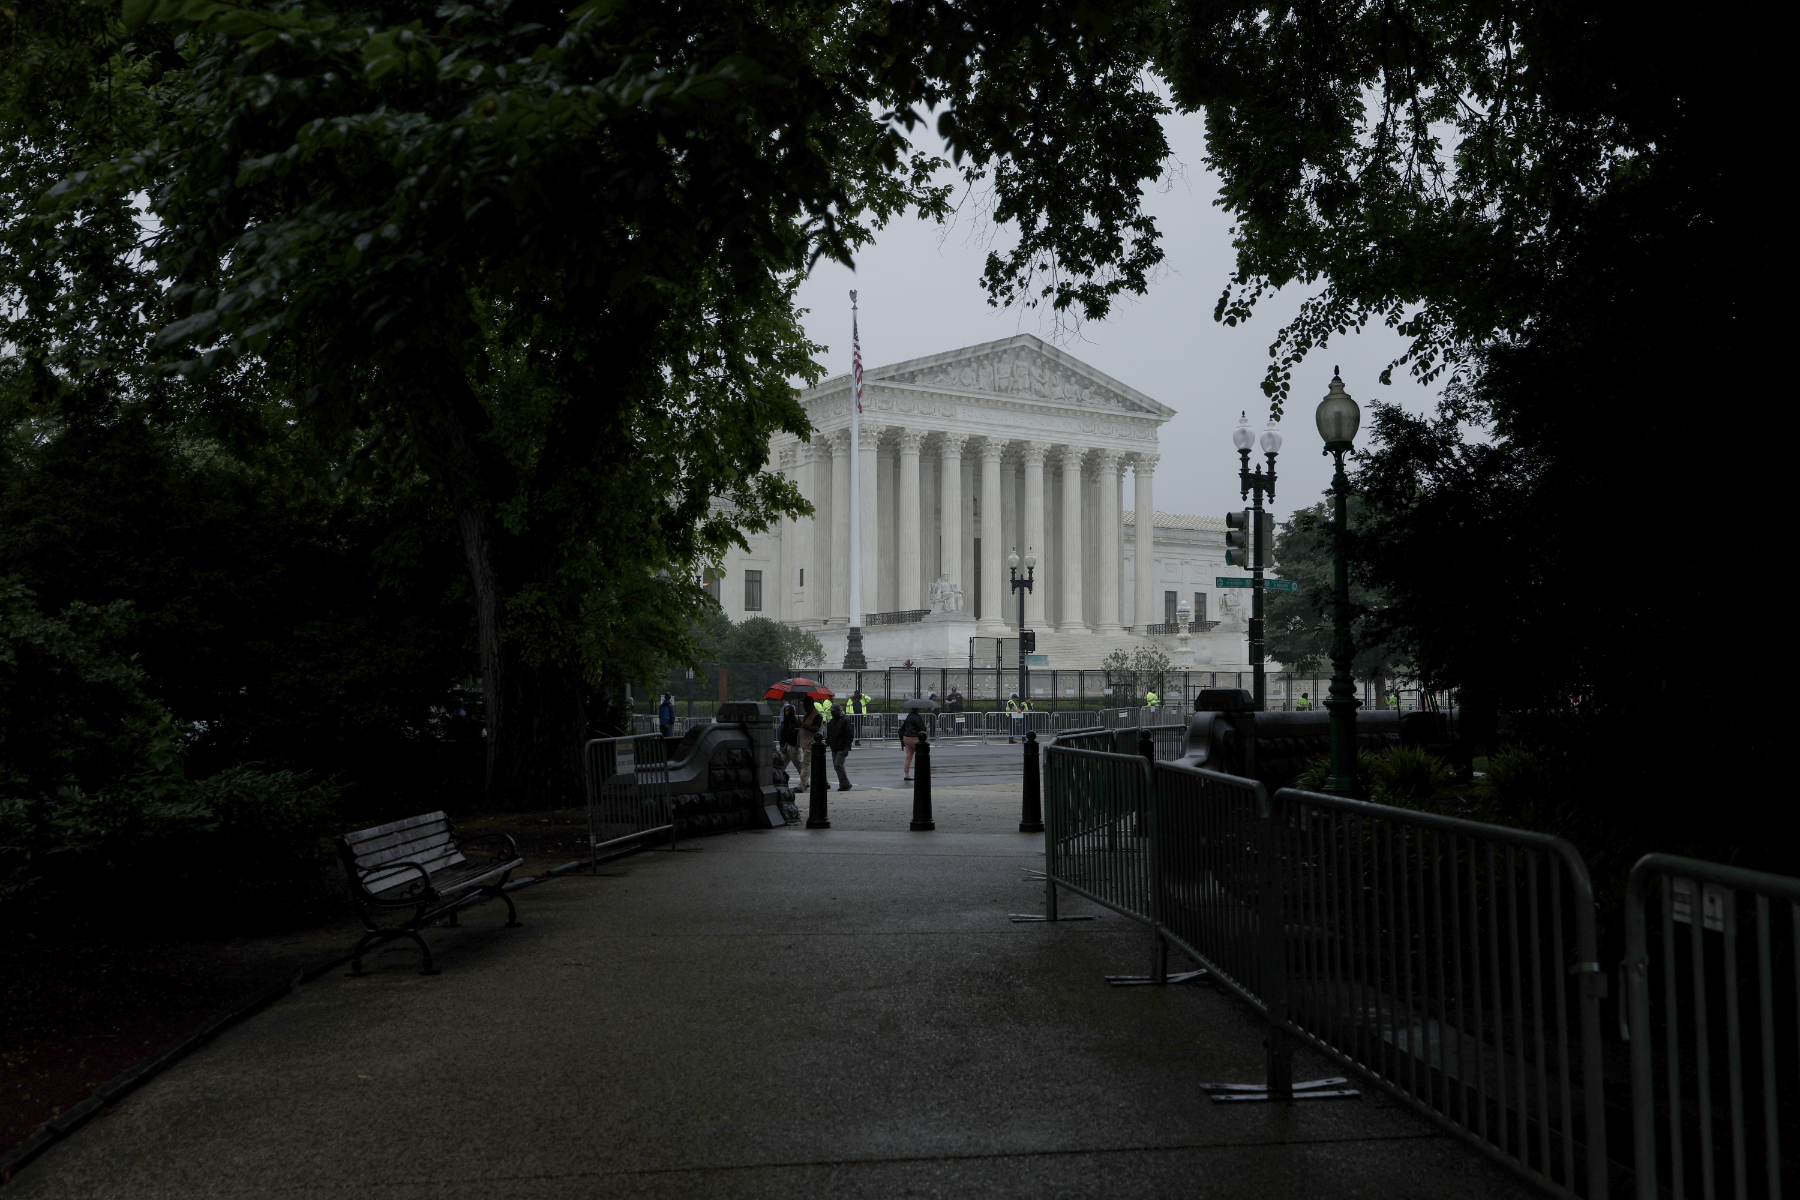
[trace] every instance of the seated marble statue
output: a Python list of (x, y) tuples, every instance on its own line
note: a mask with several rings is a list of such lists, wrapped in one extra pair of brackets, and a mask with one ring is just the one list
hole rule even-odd
[(935, 611), (951, 613), (962, 611), (962, 590), (951, 582), (947, 572), (940, 575), (931, 585), (931, 596), (932, 606)]

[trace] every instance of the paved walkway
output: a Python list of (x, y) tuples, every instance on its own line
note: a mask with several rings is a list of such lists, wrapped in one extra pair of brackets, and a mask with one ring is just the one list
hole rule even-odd
[[(722, 835), (687, 853), (650, 852), (613, 864), (605, 877), (560, 879), (518, 894), (524, 928), (505, 931), (491, 905), (432, 935), (444, 974), (420, 978), (412, 949), (384, 950), (368, 978), (329, 977), (301, 990), (185, 1061), (23, 1171), (6, 1197), (348, 1197), (365, 1198), (1066, 1196), (1273, 1197), (1524, 1197), (1538, 1193), (1404, 1111), (1377, 1099), (1286, 1105), (1211, 1105), (1197, 1083), (1260, 1077), (1260, 1032), (1242, 1007), (1206, 986), (1109, 989), (1100, 976), (1145, 967), (1149, 936), (1120, 917), (1057, 925), (1008, 923), (1006, 912), (1038, 908), (1042, 891), (1020, 869), (1041, 865), (1040, 841), (1011, 832), (831, 830)], [(893, 794), (858, 811), (863, 822), (899, 816), (901, 796)], [(993, 828), (1017, 817), (995, 799)], [(1329, 1073), (1301, 1055), (1301, 1075)]]

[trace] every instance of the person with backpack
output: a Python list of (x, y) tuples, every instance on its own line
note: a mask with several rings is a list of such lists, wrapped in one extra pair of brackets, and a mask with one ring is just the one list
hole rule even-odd
[(666, 738), (672, 736), (673, 723), (675, 716), (672, 700), (672, 694), (665, 691), (662, 696), (658, 711), (658, 717), (661, 735)]
[(918, 743), (921, 737), (926, 735), (927, 725), (920, 712), (916, 710), (909, 710), (900, 727), (900, 733), (905, 749), (903, 763), (903, 782), (913, 782), (911, 771)]
[(854, 728), (852, 719), (843, 706), (836, 706), (825, 732), (826, 742), (839, 782), (838, 791), (849, 791), (852, 787), (845, 768), (846, 761), (852, 749), (854, 738)]

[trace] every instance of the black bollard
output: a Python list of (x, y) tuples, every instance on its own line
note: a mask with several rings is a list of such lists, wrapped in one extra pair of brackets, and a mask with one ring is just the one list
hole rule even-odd
[(914, 810), (910, 827), (911, 831), (930, 831), (935, 829), (931, 801), (930, 762), (930, 744), (926, 735), (921, 735), (918, 740), (914, 766), (915, 776)]
[(831, 828), (827, 813), (827, 783), (825, 746), (823, 737), (815, 737), (811, 749), (811, 781), (809, 815), (805, 827), (822, 829)]
[(1035, 731), (1027, 731), (1024, 747), (1024, 785), (1022, 815), (1018, 830), (1029, 833), (1045, 831), (1042, 816), (1039, 747)]

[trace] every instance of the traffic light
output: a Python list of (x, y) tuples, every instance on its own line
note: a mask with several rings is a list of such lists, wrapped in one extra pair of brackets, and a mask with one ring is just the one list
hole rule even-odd
[(1270, 512), (1259, 513), (1257, 547), (1260, 554), (1261, 564), (1264, 568), (1272, 568), (1274, 564), (1273, 551), (1275, 535), (1275, 521), (1274, 514)]
[(1225, 518), (1228, 529), (1226, 536), (1227, 549), (1225, 559), (1227, 566), (1247, 568), (1251, 565), (1250, 539), (1251, 531), (1251, 510), (1241, 510), (1228, 513)]
[(1035, 630), (1025, 628), (1021, 633), (1021, 652), (1027, 654), (1036, 652), (1036, 637)]

